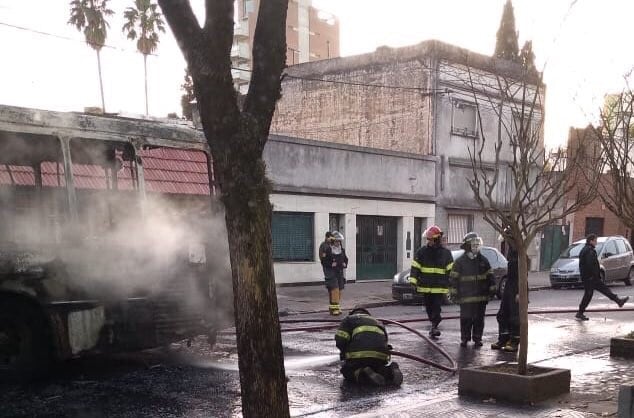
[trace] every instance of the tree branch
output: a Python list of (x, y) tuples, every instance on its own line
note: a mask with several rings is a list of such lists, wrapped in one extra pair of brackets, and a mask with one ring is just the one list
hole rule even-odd
[(201, 35), (201, 29), (191, 7), (189, 0), (157, 0), (160, 6), (166, 19), (187, 62), (190, 62), (192, 51), (195, 41)]

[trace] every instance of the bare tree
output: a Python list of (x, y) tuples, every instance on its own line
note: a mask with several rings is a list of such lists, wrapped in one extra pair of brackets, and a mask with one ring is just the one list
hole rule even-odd
[[(596, 182), (576, 183), (577, 163), (560, 148), (548, 153), (543, 144), (543, 119), (544, 87), (540, 73), (530, 70), (530, 65), (513, 65), (509, 62), (495, 61), (499, 67), (486, 72), (467, 68), (469, 89), (476, 103), (479, 121), (485, 112), (494, 115), (498, 124), (496, 137), (488, 137), (480, 122), (479, 127), (479, 138), (469, 150), (473, 176), (467, 180), (477, 202), (483, 212), (484, 220), (513, 244), (518, 252), (520, 322), (520, 348), (518, 358), (518, 374), (527, 374), (528, 316), (528, 259), (527, 252), (530, 244), (542, 228), (564, 218), (589, 203), (595, 196)], [(583, 158), (582, 153), (577, 153), (574, 158)]]
[(592, 131), (602, 150), (601, 158), (602, 168), (600, 164), (590, 165), (584, 173), (595, 175), (602, 173), (599, 188), (599, 195), (606, 207), (618, 217), (630, 230), (634, 231), (634, 127), (632, 119), (634, 103), (634, 94), (629, 87), (619, 94), (611, 95), (606, 97), (606, 103), (600, 113), (600, 123), (598, 127), (593, 127)]
[(204, 133), (210, 146), (225, 212), (231, 262), (243, 416), (248, 417), (289, 417), (288, 400), (274, 278), (271, 245), (271, 205), (269, 200), (270, 184), (265, 175), (265, 164), (262, 157), (276, 103), (280, 95), (281, 74), (285, 64), (286, 53), (285, 26), (288, 0), (261, 0), (253, 44), (253, 70), (248, 93), (240, 109), (232, 80), (230, 54), (233, 38), (234, 0), (206, 0), (204, 24), (200, 26), (188, 0), (159, 0), (159, 4), (185, 58), (192, 77)]

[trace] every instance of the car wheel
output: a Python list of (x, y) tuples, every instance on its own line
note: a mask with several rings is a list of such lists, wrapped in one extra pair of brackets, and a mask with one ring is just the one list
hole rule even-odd
[(0, 381), (8, 381), (12, 382), (27, 381), (45, 372), (51, 360), (50, 342), (44, 320), (36, 310), (22, 303), (9, 299), (0, 299)]
[(497, 288), (496, 295), (498, 299), (502, 299), (506, 285), (507, 281), (507, 277), (506, 276), (501, 278)]
[(632, 286), (632, 280), (634, 277), (634, 268), (630, 268), (629, 272), (627, 277), (623, 280), (626, 286)]

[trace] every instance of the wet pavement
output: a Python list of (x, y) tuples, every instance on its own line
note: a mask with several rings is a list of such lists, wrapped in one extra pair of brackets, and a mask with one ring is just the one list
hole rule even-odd
[[(340, 376), (333, 330), (313, 332), (295, 331), (283, 333), (291, 415), (305, 417), (439, 417), (578, 417), (616, 416), (618, 386), (634, 379), (634, 362), (609, 358), (609, 338), (634, 331), (634, 312), (591, 313), (589, 322), (577, 322), (568, 314), (543, 314), (530, 316), (529, 362), (541, 365), (570, 368), (572, 372), (571, 393), (537, 405), (510, 405), (491, 399), (462, 398), (457, 396), (457, 376), (407, 359), (395, 358), (403, 370), (404, 382), (401, 388), (370, 389), (347, 385)], [(226, 329), (219, 337), (216, 347), (212, 351), (203, 339), (196, 339), (190, 348), (185, 342), (172, 345), (169, 350), (155, 350), (125, 355), (89, 357), (64, 363), (47, 381), (25, 386), (0, 386), (0, 416), (134, 417), (240, 417), (240, 396), (234, 333)], [(388, 282), (348, 284), (344, 297), (344, 308), (369, 303), (374, 316), (396, 320), (422, 317), (421, 306), (392, 305)], [(515, 354), (489, 350), (488, 345), (495, 340), (497, 325), (494, 317), (487, 317), (484, 348), (459, 348), (459, 325), (457, 320), (446, 319), (441, 325), (443, 334), (438, 342), (458, 361), (460, 367), (514, 360)], [(332, 319), (323, 309), (325, 290), (318, 285), (302, 288), (278, 288), (278, 299), (283, 319)], [(422, 339), (406, 330), (388, 325), (390, 340), (395, 349), (447, 364), (445, 360)], [(579, 290), (541, 290), (532, 292), (530, 310), (576, 307), (582, 294)], [(590, 308), (614, 308), (613, 303), (597, 294)], [(614, 286), (613, 290), (623, 296), (634, 296), (634, 287)], [(444, 306), (443, 315), (447, 318), (458, 314), (457, 306)], [(425, 322), (407, 324), (421, 331), (428, 327)], [(496, 313), (499, 301), (489, 303), (488, 313)]]

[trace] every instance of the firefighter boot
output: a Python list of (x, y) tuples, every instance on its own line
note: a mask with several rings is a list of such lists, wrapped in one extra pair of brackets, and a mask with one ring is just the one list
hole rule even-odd
[(432, 337), (436, 338), (440, 336), (441, 334), (440, 330), (437, 327), (437, 325), (433, 325), (429, 332), (429, 335)]
[(340, 304), (339, 305), (340, 295), (340, 291), (338, 288), (334, 289), (329, 290), (330, 303), (329, 308), (329, 313), (334, 316), (341, 315)]
[(386, 382), (384, 377), (380, 374), (376, 372), (370, 367), (365, 367), (361, 369), (357, 380), (361, 383), (369, 383), (373, 385), (380, 386), (384, 386)]
[(502, 349), (506, 352), (518, 352), (519, 340), (515, 338), (511, 338)]
[(397, 363), (395, 362), (390, 362), (392, 363), (388, 366), (391, 371), (392, 377), (390, 382), (392, 385), (399, 386), (401, 385), (403, 380), (403, 376), (401, 371)]

